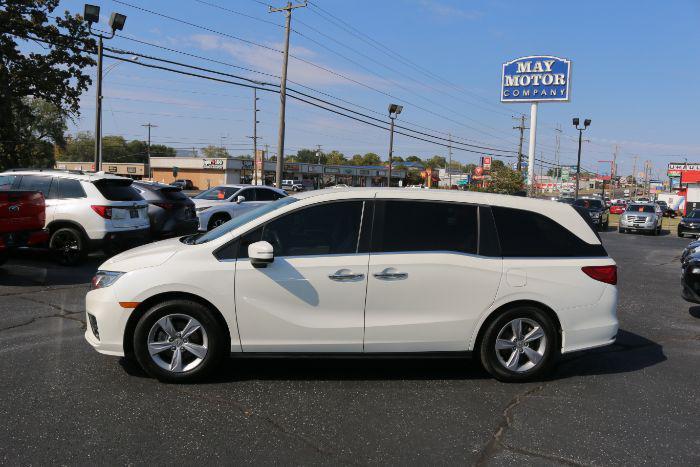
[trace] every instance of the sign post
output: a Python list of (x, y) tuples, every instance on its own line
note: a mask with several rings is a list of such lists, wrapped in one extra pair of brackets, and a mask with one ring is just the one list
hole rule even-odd
[(526, 56), (504, 63), (503, 68), (501, 87), (501, 102), (507, 103), (522, 102), (531, 102), (530, 131), (528, 154), (528, 165), (527, 180), (528, 190), (531, 194), (535, 183), (534, 171), (535, 161), (537, 121), (538, 102), (557, 101), (569, 101), (571, 60), (552, 56)]

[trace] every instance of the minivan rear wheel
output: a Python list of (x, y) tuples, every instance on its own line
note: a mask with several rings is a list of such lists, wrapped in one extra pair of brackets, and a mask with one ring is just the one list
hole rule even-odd
[(219, 365), (226, 348), (225, 333), (212, 313), (206, 306), (194, 301), (176, 299), (154, 305), (141, 317), (136, 326), (133, 339), (134, 354), (141, 367), (151, 376), (165, 382), (190, 382), (201, 379), (207, 375)]
[(549, 372), (559, 356), (560, 352), (559, 335), (555, 324), (548, 314), (536, 307), (523, 306), (507, 310), (490, 323), (484, 333), (479, 350), (483, 366), (490, 374), (500, 381), (507, 382), (521, 382), (539, 379)]

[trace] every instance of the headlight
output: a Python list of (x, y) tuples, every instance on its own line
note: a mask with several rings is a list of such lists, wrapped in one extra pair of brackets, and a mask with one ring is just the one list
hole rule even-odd
[(208, 207), (199, 207), (194, 210), (197, 212), (201, 212), (210, 208), (210, 206), (206, 206)]
[(593, 212), (592, 211), (591, 216), (595, 218), (600, 217), (601, 213), (599, 212)]
[(700, 268), (697, 267), (693, 267), (695, 268), (692, 268), (690, 272), (693, 274), (699, 274), (700, 272)]
[(91, 282), (90, 289), (91, 290), (99, 289), (111, 286), (114, 283), (124, 274), (123, 272), (103, 271), (97, 271)]

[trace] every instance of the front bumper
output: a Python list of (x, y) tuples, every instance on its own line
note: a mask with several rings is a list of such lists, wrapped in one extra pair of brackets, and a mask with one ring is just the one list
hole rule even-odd
[(656, 224), (654, 221), (642, 223), (638, 222), (634, 222), (624, 221), (621, 219), (619, 223), (619, 227), (626, 229), (640, 231), (652, 231), (656, 229)]
[(678, 227), (678, 234), (681, 235), (688, 235), (686, 234), (695, 235), (700, 235), (700, 224), (684, 224), (686, 225), (679, 224)]
[[(110, 287), (102, 289), (92, 290), (86, 296), (86, 318), (87, 328), (85, 334), (85, 339), (99, 353), (116, 356), (124, 356), (123, 340), (127, 322), (133, 311), (131, 308), (122, 308), (119, 304)], [(93, 324), (96, 325), (98, 337), (93, 330)]]

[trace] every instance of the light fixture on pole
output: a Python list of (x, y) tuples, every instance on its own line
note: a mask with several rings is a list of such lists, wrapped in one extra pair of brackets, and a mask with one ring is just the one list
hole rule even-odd
[(582, 138), (582, 132), (588, 128), (591, 123), (591, 119), (585, 119), (583, 128), (578, 126), (580, 122), (579, 118), (573, 118), (572, 122), (574, 127), (579, 131), (578, 150), (576, 177), (575, 194), (575, 198), (578, 198), (579, 192), (580, 168), (581, 160)]
[(393, 145), (394, 127), (394, 123), (396, 118), (401, 112), (403, 108), (401, 105), (394, 104), (390, 104), (388, 109), (390, 121), (390, 142), (389, 147), (388, 170), (388, 187), (392, 186), (391, 185), (391, 178), (393, 155)]
[(95, 131), (95, 142), (94, 169), (97, 173), (101, 169), (102, 157), (102, 130), (101, 125), (102, 115), (102, 77), (103, 39), (109, 39), (113, 38), (117, 30), (122, 30), (125, 24), (126, 16), (119, 13), (112, 13), (109, 20), (109, 25), (112, 33), (108, 36), (94, 31), (92, 29), (93, 24), (99, 23), (100, 7), (96, 5), (84, 4), (84, 18), (88, 25), (89, 30), (92, 35), (98, 38), (97, 56), (98, 54), (97, 67), (96, 104)]

